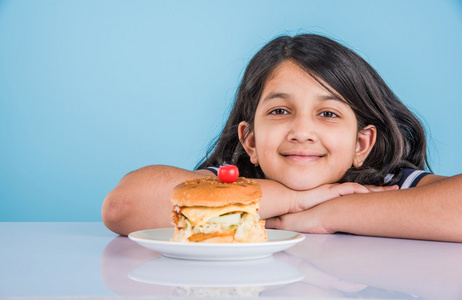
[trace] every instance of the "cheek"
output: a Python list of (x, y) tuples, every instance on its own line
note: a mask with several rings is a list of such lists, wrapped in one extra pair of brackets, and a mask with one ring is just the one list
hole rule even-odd
[(258, 162), (262, 168), (267, 165), (271, 163), (274, 159), (274, 152), (275, 154), (277, 148), (274, 143), (274, 139), (268, 139), (260, 138), (256, 143), (256, 153), (258, 161)]
[(325, 139), (326, 142), (329, 146), (331, 154), (335, 153), (337, 158), (343, 162), (347, 165), (352, 163), (355, 155), (356, 147), (356, 134), (352, 134), (350, 130), (347, 132), (338, 132), (340, 134), (332, 135)]
[(255, 129), (255, 144), (257, 153), (266, 154), (273, 153), (278, 146), (279, 146), (281, 142), (281, 138), (283, 138), (283, 131), (281, 127), (274, 127), (262, 126)]

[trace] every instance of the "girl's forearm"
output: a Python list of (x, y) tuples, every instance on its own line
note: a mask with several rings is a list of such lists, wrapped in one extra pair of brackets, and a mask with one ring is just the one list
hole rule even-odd
[(404, 190), (365, 194), (348, 195), (323, 203), (314, 209), (320, 214), (323, 225), (329, 232), (346, 232), (363, 235), (448, 241), (462, 242), (462, 175), (457, 175), (440, 181), (419, 187)]

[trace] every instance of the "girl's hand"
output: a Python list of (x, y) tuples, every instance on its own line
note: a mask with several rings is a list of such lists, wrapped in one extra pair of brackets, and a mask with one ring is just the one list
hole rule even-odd
[(356, 183), (346, 182), (348, 183), (334, 184), (326, 184), (307, 191), (294, 192), (295, 197), (290, 208), (289, 213), (294, 213), (303, 211), (311, 208), (319, 204), (328, 200), (346, 195), (386, 191), (395, 190), (399, 189), (397, 185), (391, 186), (376, 186), (368, 185), (366, 186)]
[(399, 189), (397, 185), (384, 187), (376, 186), (365, 186), (355, 183), (344, 183), (340, 184), (326, 184), (311, 190), (296, 192), (296, 197), (290, 212), (286, 214), (266, 219), (266, 227), (275, 229), (288, 230), (306, 233), (316, 233), (321, 234), (334, 233), (325, 228), (322, 222), (323, 207), (318, 205), (329, 200), (340, 197), (345, 195), (376, 192), (390, 191)]
[(321, 221), (320, 211), (318, 213), (319, 207), (314, 207), (314, 208), (307, 210), (295, 213), (291, 213), (287, 214), (266, 219), (266, 228), (284, 230), (294, 231), (303, 233), (324, 234), (334, 233), (325, 228)]

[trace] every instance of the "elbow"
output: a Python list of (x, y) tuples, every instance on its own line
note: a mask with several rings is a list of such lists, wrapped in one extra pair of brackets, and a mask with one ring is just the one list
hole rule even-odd
[(123, 203), (126, 202), (113, 190), (106, 196), (103, 202), (101, 213), (102, 220), (104, 224), (108, 229), (117, 234), (124, 235), (128, 235), (129, 232), (126, 232), (123, 227), (124, 220), (127, 220), (128, 211)]

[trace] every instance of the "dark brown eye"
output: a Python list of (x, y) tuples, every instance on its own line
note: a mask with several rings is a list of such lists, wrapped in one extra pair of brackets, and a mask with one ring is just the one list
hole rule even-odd
[(339, 116), (334, 113), (329, 111), (327, 111), (320, 113), (320, 115), (321, 117), (332, 118), (338, 117)]
[(276, 109), (272, 111), (271, 112), (270, 114), (276, 115), (283, 114), (287, 114), (288, 112), (284, 109)]

